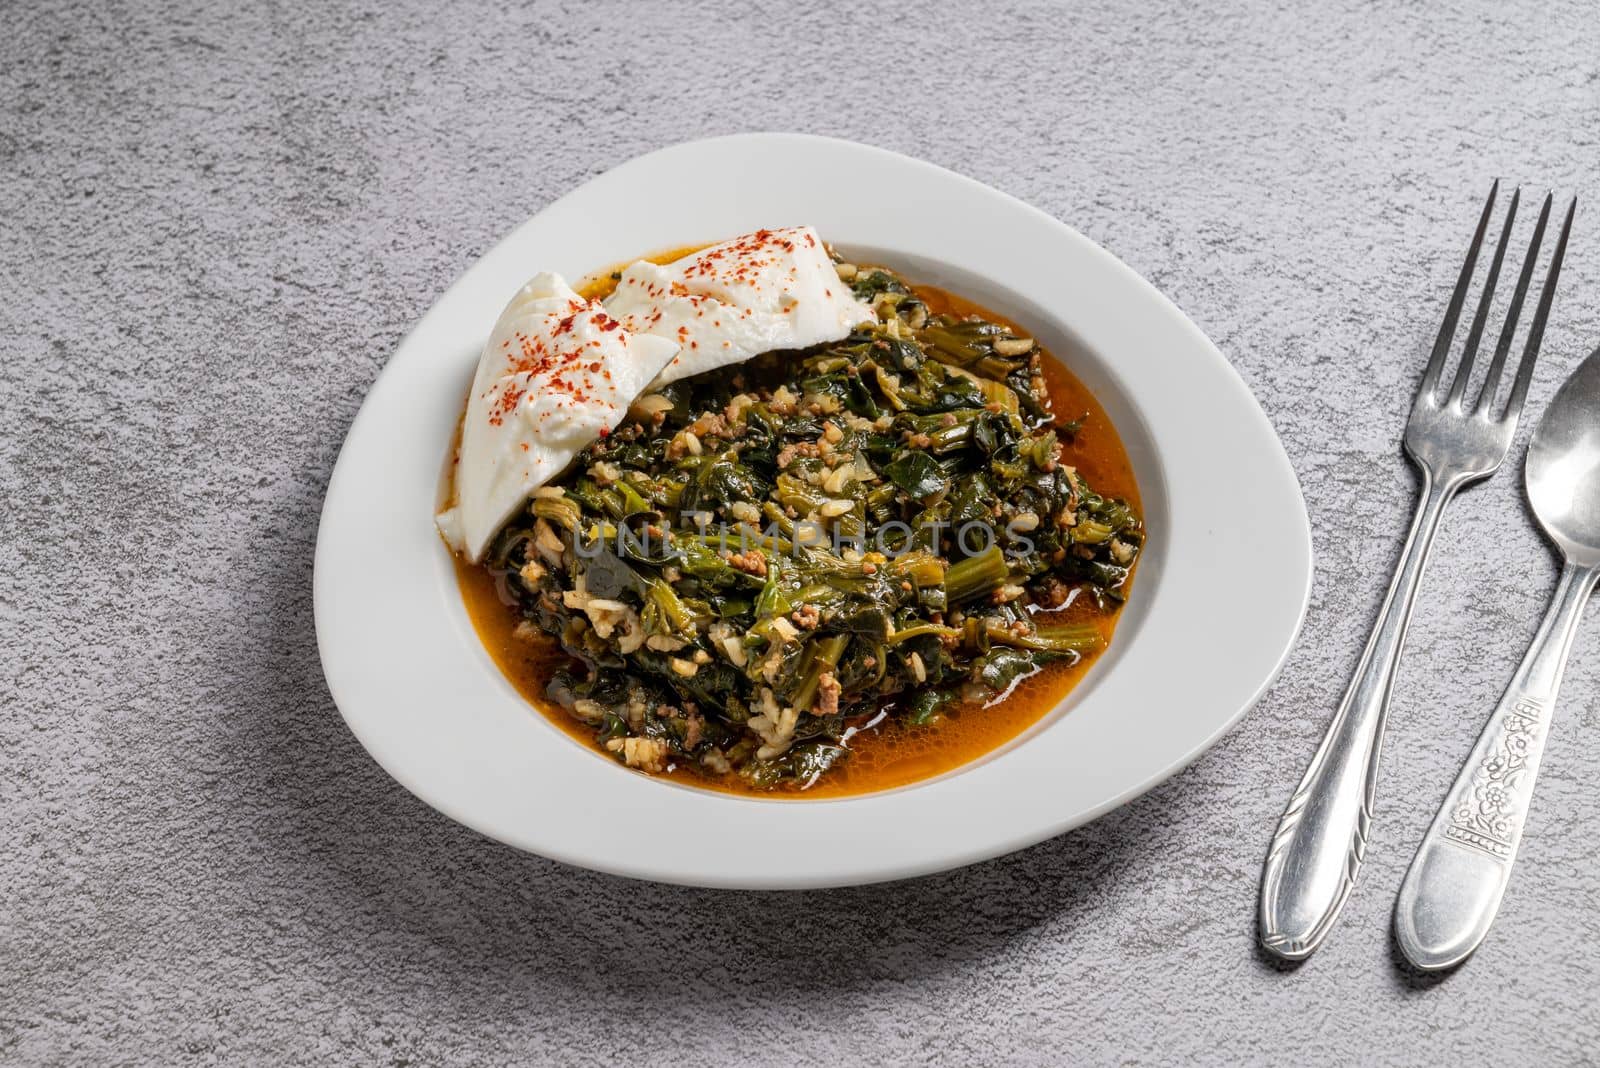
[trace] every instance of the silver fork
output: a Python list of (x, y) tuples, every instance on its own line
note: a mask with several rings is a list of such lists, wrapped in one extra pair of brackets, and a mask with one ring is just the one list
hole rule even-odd
[(1420, 499), (1405, 546), (1373, 632), (1338, 711), (1286, 809), (1272, 841), (1263, 875), (1259, 914), (1260, 942), (1272, 954), (1290, 961), (1306, 959), (1324, 940), (1352, 889), (1367, 846), (1384, 724), (1411, 610), (1441, 516), (1460, 488), (1491, 475), (1500, 465), (1512, 442), (1542, 338), (1559, 264), (1559, 253), (1552, 262), (1503, 412), (1495, 401), (1551, 210), (1552, 199), (1546, 196), (1482, 388), (1467, 394), (1520, 199), (1520, 189), (1513, 194), (1457, 368), (1446, 393), (1440, 396), (1444, 372), (1499, 188), (1497, 180), (1484, 207), (1415, 400), (1404, 435), (1404, 449), (1423, 475)]

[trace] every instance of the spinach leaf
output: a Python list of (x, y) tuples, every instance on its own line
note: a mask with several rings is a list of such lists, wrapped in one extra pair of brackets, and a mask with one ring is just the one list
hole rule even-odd
[(882, 473), (915, 500), (924, 500), (947, 490), (951, 484), (940, 463), (924, 452), (906, 450), (884, 467)]

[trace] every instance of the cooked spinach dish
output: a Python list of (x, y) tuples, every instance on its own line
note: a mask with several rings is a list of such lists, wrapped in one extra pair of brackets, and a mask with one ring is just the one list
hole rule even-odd
[(1144, 539), (1141, 521), (1125, 501), (1100, 496), (1061, 456), (1078, 427), (1050, 410), (1037, 345), (999, 323), (932, 312), (903, 280), (886, 269), (840, 266), (840, 277), (878, 316), (837, 343), (764, 355), (741, 365), (676, 381), (635, 401), (616, 430), (587, 448), (563, 477), (537, 490), (526, 509), (499, 532), (484, 559), (520, 615), (519, 636), (552, 635), (572, 660), (549, 681), (548, 696), (593, 730), (598, 745), (628, 766), (655, 773), (682, 766), (710, 776), (740, 776), (754, 789), (802, 789), (850, 758), (852, 735), (868, 724), (930, 725), (954, 708), (970, 716), (1049, 663), (1074, 660), (1098, 648), (1102, 630), (1091, 621), (1056, 622), (1053, 611), (1073, 602), (1109, 614), (1119, 607)]

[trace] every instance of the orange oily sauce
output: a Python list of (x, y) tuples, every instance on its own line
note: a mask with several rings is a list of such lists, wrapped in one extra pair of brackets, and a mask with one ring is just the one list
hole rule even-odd
[[(876, 728), (858, 730), (848, 741), (852, 753), (808, 789), (755, 790), (736, 774), (713, 776), (693, 767), (674, 765), (659, 777), (683, 784), (734, 794), (801, 799), (834, 798), (886, 790), (934, 777), (979, 759), (1020, 735), (1056, 706), (1088, 669), (1100, 652), (1092, 652), (1075, 663), (1053, 663), (1018, 683), (1008, 695), (987, 705), (950, 706), (934, 724), (912, 728), (886, 718)], [(544, 696), (552, 672), (571, 662), (552, 636), (540, 635), (533, 642), (512, 636), (520, 617), (515, 607), (501, 600), (490, 572), (456, 557), (456, 571), (468, 614), (488, 653), (515, 688), (556, 727), (600, 757), (615, 760), (594, 743), (594, 731)], [(1115, 429), (1094, 396), (1060, 362), (1041, 349), (1043, 375), (1058, 423), (1078, 419), (1082, 423), (1075, 440), (1064, 444), (1062, 462), (1075, 467), (1099, 494), (1127, 500), (1139, 515), (1142, 511), (1131, 466)], [(1100, 612), (1088, 596), (1080, 596), (1064, 610), (1036, 615), (1041, 624), (1092, 622), (1102, 635), (1102, 649), (1110, 642), (1119, 612)], [(972, 314), (1010, 326), (1020, 336), (1031, 336), (1025, 329), (969, 301), (933, 286), (912, 286), (933, 313)], [(578, 288), (585, 298), (603, 297), (615, 286), (607, 272)], [(664, 263), (695, 250), (683, 249), (649, 259)]]

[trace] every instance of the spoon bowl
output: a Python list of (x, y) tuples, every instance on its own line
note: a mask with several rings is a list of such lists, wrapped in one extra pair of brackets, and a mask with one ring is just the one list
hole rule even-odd
[(1536, 429), (1529, 447), (1526, 466), (1527, 492), (1533, 512), (1548, 536), (1571, 562), (1589, 568), (1600, 566), (1600, 348), (1579, 366), (1557, 392)]

